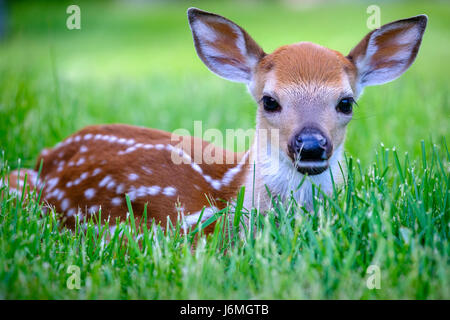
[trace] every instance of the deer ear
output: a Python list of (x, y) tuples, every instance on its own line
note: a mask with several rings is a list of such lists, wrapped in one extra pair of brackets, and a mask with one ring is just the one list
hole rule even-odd
[(233, 81), (247, 83), (251, 81), (254, 69), (259, 60), (266, 54), (251, 37), (239, 26), (224, 17), (194, 8), (188, 8), (188, 15), (189, 24), (191, 29), (196, 50), (199, 57), (211, 71), (224, 78)]
[(397, 78), (407, 70), (414, 61), (417, 55), (427, 23), (428, 19), (426, 15), (419, 15), (406, 19), (400, 20), (384, 25), (378, 29), (372, 31), (350, 52), (347, 58), (354, 63), (357, 69), (357, 86), (359, 93), (365, 86), (382, 84), (393, 80)]

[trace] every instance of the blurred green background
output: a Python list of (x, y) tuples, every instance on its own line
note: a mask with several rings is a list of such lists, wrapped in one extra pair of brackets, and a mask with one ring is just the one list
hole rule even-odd
[[(70, 134), (86, 125), (119, 122), (171, 131), (181, 127), (193, 131), (193, 121), (203, 120), (203, 130), (216, 127), (225, 134), (225, 129), (254, 128), (255, 106), (244, 85), (228, 82), (210, 73), (196, 55), (186, 17), (187, 7), (194, 6), (226, 16), (247, 30), (267, 53), (282, 45), (302, 41), (311, 41), (347, 54), (370, 30), (366, 26), (368, 5), (377, 4), (381, 10), (381, 23), (425, 13), (429, 16), (429, 24), (416, 62), (400, 79), (382, 86), (366, 88), (349, 126), (346, 145), (348, 153), (360, 159), (365, 167), (370, 164), (380, 143), (407, 152), (415, 159), (419, 159), (421, 139), (436, 141), (449, 136), (450, 102), (448, 76), (450, 72), (450, 6), (448, 1), (302, 1), (287, 0), (281, 1), (16, 1), (4, 3), (4, 33), (0, 41), (0, 146), (12, 167), (17, 166), (17, 159), (21, 158), (25, 166), (33, 166), (38, 153), (44, 146), (51, 146)], [(72, 3), (81, 7), (81, 30), (66, 29), (67, 8)]]

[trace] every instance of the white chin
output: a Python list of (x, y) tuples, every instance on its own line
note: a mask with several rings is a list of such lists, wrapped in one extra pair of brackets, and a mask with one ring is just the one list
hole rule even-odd
[(324, 160), (322, 161), (300, 161), (295, 164), (296, 167), (299, 172), (303, 174), (315, 175), (320, 174), (326, 170), (327, 170), (328, 166), (328, 161)]

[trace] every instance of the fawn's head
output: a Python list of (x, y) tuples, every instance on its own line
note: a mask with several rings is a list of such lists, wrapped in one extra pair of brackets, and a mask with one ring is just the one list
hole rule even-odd
[(427, 17), (422, 15), (389, 23), (371, 32), (346, 56), (336, 51), (308, 42), (302, 42), (280, 47), (271, 54), (266, 54), (256, 42), (240, 27), (224, 17), (191, 7), (187, 12), (196, 50), (201, 59), (211, 71), (228, 80), (246, 83), (252, 95), (259, 105), (257, 113), (257, 129), (279, 130), (279, 148), (290, 158), (300, 173), (318, 174), (327, 169), (329, 159), (337, 148), (342, 145), (345, 137), (346, 127), (352, 117), (352, 107), (365, 86), (381, 84), (394, 80), (407, 70), (416, 57), (427, 22)]

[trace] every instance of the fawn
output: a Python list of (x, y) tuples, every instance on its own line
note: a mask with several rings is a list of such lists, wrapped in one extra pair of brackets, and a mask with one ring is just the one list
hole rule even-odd
[[(91, 126), (84, 128), (50, 149), (44, 149), (40, 155), (35, 170), (14, 171), (9, 175), (10, 190), (20, 190), (26, 172), (30, 188), (43, 187), (43, 199), (62, 213), (68, 226), (73, 225), (75, 217), (96, 214), (101, 206), (103, 216), (124, 219), (128, 211), (124, 194), (129, 196), (136, 214), (142, 213), (148, 203), (148, 216), (156, 222), (175, 221), (182, 217), (184, 229), (192, 227), (200, 220), (208, 219), (218, 210), (226, 206), (220, 199), (232, 202), (241, 186), (245, 186), (245, 207), (257, 206), (262, 213), (271, 207), (271, 199), (268, 193), (284, 201), (292, 195), (301, 204), (308, 207), (312, 200), (311, 188), (312, 182), (329, 194), (332, 190), (332, 177), (337, 184), (342, 179), (341, 162), (347, 124), (352, 120), (352, 107), (366, 86), (382, 84), (394, 80), (407, 70), (416, 58), (427, 23), (427, 15), (421, 15), (389, 23), (369, 33), (345, 56), (338, 52), (309, 42), (301, 42), (280, 47), (269, 55), (240, 27), (224, 17), (191, 7), (187, 13), (196, 51), (203, 62), (212, 72), (228, 80), (245, 83), (257, 103), (256, 132), (252, 147), (247, 152), (235, 153), (214, 146), (198, 138), (176, 136), (166, 132), (120, 124)], [(207, 163), (193, 156), (198, 148), (209, 149), (220, 163)], [(40, 180), (35, 176), (42, 158), (43, 164)], [(310, 177), (298, 189), (305, 174)]]

